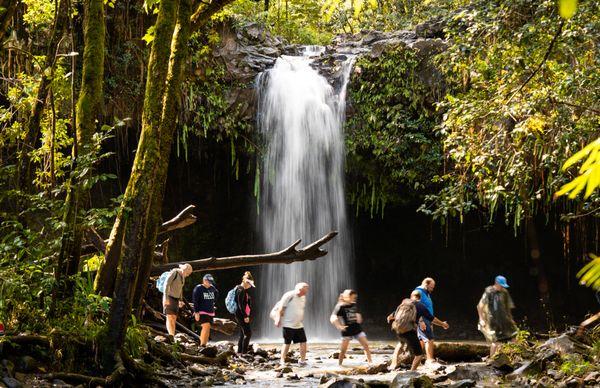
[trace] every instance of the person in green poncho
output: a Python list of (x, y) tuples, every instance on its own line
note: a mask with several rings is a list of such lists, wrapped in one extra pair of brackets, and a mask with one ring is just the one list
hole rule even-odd
[(504, 276), (496, 276), (494, 285), (486, 287), (486, 288), (477, 306), (479, 317), (479, 323), (478, 328), (482, 333), (488, 342), (491, 342), (490, 351), (490, 356), (493, 356), (501, 343), (510, 341), (517, 335), (518, 329), (513, 319), (511, 310), (516, 307), (508, 291), (509, 286)]

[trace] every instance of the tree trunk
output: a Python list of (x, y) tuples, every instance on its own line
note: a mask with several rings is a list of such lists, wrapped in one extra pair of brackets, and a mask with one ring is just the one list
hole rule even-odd
[(156, 185), (154, 189), (153, 202), (149, 216), (149, 221), (146, 232), (149, 237), (144, 243), (142, 252), (140, 269), (137, 276), (133, 303), (138, 312), (147, 288), (149, 276), (153, 261), (156, 238), (160, 224), (162, 205), (174, 132), (176, 127), (180, 104), (181, 85), (183, 78), (183, 68), (188, 56), (187, 44), (190, 34), (190, 17), (192, 9), (192, 0), (179, 0), (178, 21), (174, 31), (165, 92), (163, 100), (160, 125), (159, 148), (160, 159), (156, 172)]
[(9, 25), (15, 13), (17, 6), (20, 2), (16, 0), (2, 0), (0, 3), (0, 42), (3, 42), (7, 34)]
[[(154, 204), (153, 197), (155, 193), (157, 167), (161, 159), (160, 150), (160, 123), (169, 58), (177, 14), (177, 0), (161, 0), (159, 7), (154, 37), (150, 54), (142, 120), (142, 131), (130, 179), (107, 247), (106, 258), (97, 275), (96, 284), (97, 290), (104, 295), (114, 295), (110, 310), (103, 350), (104, 366), (111, 366), (115, 361), (111, 358), (122, 346), (132, 305), (134, 288), (144, 247), (155, 242), (156, 235), (152, 236), (148, 235), (148, 227)], [(114, 276), (117, 271), (117, 264), (119, 268), (115, 287)]]
[(93, 162), (94, 146), (92, 139), (96, 126), (96, 118), (101, 110), (103, 93), (105, 30), (104, 8), (103, 0), (84, 0), (84, 48), (82, 68), (82, 83), (76, 109), (76, 146), (73, 151), (73, 171), (77, 171), (76, 166), (84, 165), (88, 169), (87, 173), (82, 175), (78, 173), (71, 177), (67, 197), (67, 207), (65, 211), (65, 230), (63, 234), (61, 249), (59, 256), (57, 270), (57, 283), (78, 272), (83, 235), (82, 222), (80, 211), (89, 194), (89, 188), (85, 181), (90, 175), (91, 166)]
[(333, 231), (304, 248), (298, 250), (296, 247), (301, 241), (301, 239), (281, 251), (272, 253), (253, 255), (245, 255), (229, 257), (199, 259), (199, 260), (179, 262), (160, 265), (153, 267), (151, 271), (151, 276), (157, 276), (164, 272), (177, 267), (181, 264), (187, 263), (191, 265), (194, 271), (201, 271), (226, 269), (267, 264), (287, 264), (300, 261), (313, 260), (326, 255), (328, 252), (319, 248), (337, 235), (337, 231)]
[(69, 12), (67, 0), (60, 0), (58, 4), (58, 8), (55, 21), (43, 64), (45, 68), (41, 70), (41, 78), (39, 82), (35, 102), (32, 108), (31, 114), (26, 126), (26, 133), (21, 152), (18, 175), (18, 189), (23, 190), (28, 190), (31, 180), (31, 160), (29, 154), (35, 148), (41, 133), (40, 126), (43, 111), (48, 93), (51, 80), (47, 74), (53, 73), (45, 71), (48, 68), (54, 68), (58, 46), (64, 32), (68, 23)]
[[(104, 261), (100, 267), (95, 280), (95, 289), (97, 293), (106, 296), (111, 296), (114, 290), (120, 258), (127, 255), (132, 251), (138, 256), (141, 251), (128, 242), (132, 238), (138, 242), (147, 237), (142, 234), (146, 231), (147, 219), (153, 203), (152, 198), (154, 192), (155, 170), (160, 157), (159, 128), (172, 39), (175, 26), (177, 7), (177, 0), (160, 1), (158, 16), (155, 26), (155, 34), (150, 53), (142, 119), (142, 130), (130, 179), (114, 225), (108, 243)], [(131, 276), (137, 276), (137, 264), (134, 272)]]

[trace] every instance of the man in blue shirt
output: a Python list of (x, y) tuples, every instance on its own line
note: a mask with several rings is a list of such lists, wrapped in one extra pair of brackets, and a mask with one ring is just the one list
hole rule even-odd
[(419, 292), (421, 296), (420, 302), (426, 307), (429, 312), (434, 318), (431, 320), (426, 317), (422, 317), (423, 324), (419, 324), (417, 330), (419, 339), (424, 345), (427, 357), (427, 362), (431, 362), (435, 361), (434, 354), (434, 339), (432, 325), (434, 324), (448, 330), (449, 326), (448, 323), (440, 320), (434, 316), (433, 302), (431, 296), (431, 294), (435, 287), (435, 283), (434, 279), (428, 277), (423, 280), (421, 286), (416, 287), (415, 291)]

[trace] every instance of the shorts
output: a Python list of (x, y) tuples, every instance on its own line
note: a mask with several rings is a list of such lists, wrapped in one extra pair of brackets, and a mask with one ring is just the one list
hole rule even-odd
[(407, 346), (410, 352), (415, 356), (419, 356), (423, 355), (423, 350), (419, 341), (416, 330), (412, 330), (405, 333), (399, 334), (398, 335), (399, 340), (403, 341)]
[(210, 315), (204, 314), (200, 314), (199, 316), (199, 320), (197, 321), (199, 324), (203, 324), (208, 323), (212, 325), (214, 321), (214, 317)]
[(418, 329), (417, 328), (418, 339), (424, 342), (427, 342), (434, 339), (432, 324), (431, 322), (423, 318), (423, 322), (425, 322), (426, 328), (424, 331), (422, 331), (419, 324), (417, 325)]
[(176, 298), (167, 295), (163, 299), (163, 313), (166, 315), (177, 315), (179, 310), (179, 300)]
[(298, 343), (306, 343), (307, 341), (306, 335), (303, 327), (298, 329), (283, 327), (283, 336), (285, 344)]
[(366, 333), (363, 331), (362, 331), (357, 334), (353, 335), (342, 335), (342, 339), (345, 340), (349, 340), (354, 339), (358, 340), (359, 338), (366, 337)]

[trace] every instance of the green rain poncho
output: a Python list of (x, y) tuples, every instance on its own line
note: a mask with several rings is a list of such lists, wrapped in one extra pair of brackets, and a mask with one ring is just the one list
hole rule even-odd
[(488, 341), (492, 342), (508, 340), (517, 334), (517, 327), (513, 319), (511, 311), (515, 306), (509, 293), (505, 289), (497, 290), (493, 286), (489, 286), (485, 290), (478, 305), (478, 309), (480, 313), (479, 329)]

